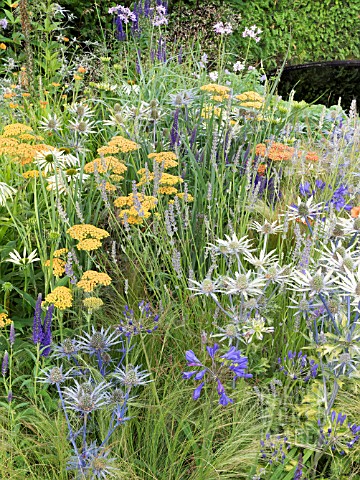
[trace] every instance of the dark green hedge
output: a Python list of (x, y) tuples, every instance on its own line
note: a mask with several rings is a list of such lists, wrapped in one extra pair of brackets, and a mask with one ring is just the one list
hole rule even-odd
[(241, 36), (244, 26), (250, 26), (255, 24), (263, 30), (262, 40), (252, 47), (252, 54), (255, 60), (263, 59), (268, 67), (280, 63), (285, 56), (289, 45), (289, 63), (293, 64), (314, 61), (340, 59), (360, 59), (360, 0), (229, 0), (235, 13), (241, 13), (242, 20), (236, 35), (232, 39), (232, 47), (237, 50), (244, 51), (247, 43)]

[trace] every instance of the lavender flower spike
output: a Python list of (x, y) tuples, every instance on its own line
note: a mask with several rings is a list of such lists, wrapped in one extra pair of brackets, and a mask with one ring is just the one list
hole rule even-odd
[(33, 326), (33, 333), (32, 338), (35, 345), (41, 343), (43, 339), (44, 333), (42, 327), (41, 312), (42, 294), (40, 293), (37, 300), (35, 308)]
[(3, 376), (5, 376), (7, 374), (9, 361), (9, 355), (7, 351), (5, 351), (3, 359), (1, 371)]

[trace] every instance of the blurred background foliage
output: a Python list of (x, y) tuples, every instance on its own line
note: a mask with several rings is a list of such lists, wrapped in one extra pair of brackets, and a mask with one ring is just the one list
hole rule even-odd
[[(245, 56), (248, 39), (241, 37), (244, 28), (255, 24), (265, 32), (260, 42), (252, 48), (250, 61), (257, 62), (262, 61), (267, 69), (276, 67), (281, 64), (289, 48), (288, 64), (295, 64), (313, 61), (360, 58), (360, 45), (358, 38), (360, 27), (360, 1), (344, 0), (255, 0), (251, 2), (244, 0), (178, 0), (170, 1), (171, 23), (170, 36), (182, 41), (186, 39), (192, 41), (200, 39), (204, 42), (209, 52), (216, 47), (211, 29), (213, 22), (232, 18), (234, 25), (237, 29), (228, 44), (228, 49), (240, 57)], [(100, 21), (104, 30), (112, 30), (112, 18), (107, 14), (109, 6), (114, 6), (116, 2), (109, 0), (102, 0), (98, 3), (88, 0), (59, 0), (61, 5), (72, 12), (76, 17), (67, 34), (81, 41), (94, 40), (94, 36), (101, 34)], [(0, 0), (0, 9), (8, 9), (9, 1)], [(126, 0), (118, 3), (131, 7), (133, 2)], [(32, 8), (33, 1), (28, 1), (28, 7)]]

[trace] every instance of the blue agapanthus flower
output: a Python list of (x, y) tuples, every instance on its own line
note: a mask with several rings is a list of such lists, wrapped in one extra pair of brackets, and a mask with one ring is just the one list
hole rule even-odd
[(229, 372), (233, 373), (233, 380), (240, 378), (250, 378), (253, 376), (246, 372), (248, 365), (248, 358), (240, 354), (242, 353), (233, 346), (222, 356), (216, 355), (221, 348), (216, 342), (213, 346), (207, 346), (206, 349), (208, 363), (212, 362), (210, 367), (200, 361), (192, 350), (185, 351), (185, 356), (188, 367), (197, 367), (197, 369), (192, 369), (183, 373), (183, 379), (187, 380), (192, 379), (200, 382), (193, 392), (193, 399), (198, 400), (206, 383), (211, 383), (216, 381), (217, 385), (217, 392), (219, 396), (219, 404), (225, 406), (234, 401), (226, 394), (225, 387), (223, 383)]

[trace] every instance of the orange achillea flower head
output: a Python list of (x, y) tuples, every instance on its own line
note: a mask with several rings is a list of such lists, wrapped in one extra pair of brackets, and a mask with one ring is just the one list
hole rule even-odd
[(82, 73), (80, 74), (86, 73), (86, 69), (82, 66), (79, 66), (78, 70), (77, 68), (78, 73)]
[(258, 165), (258, 169), (257, 171), (260, 176), (264, 176), (266, 171), (267, 165), (265, 164), (260, 164)]
[(356, 218), (358, 218), (360, 214), (360, 206), (356, 206), (351, 209), (351, 217)]
[(2, 50), (6, 50), (7, 48), (7, 47), (4, 43), (0, 43), (0, 49)]
[(306, 156), (305, 157), (306, 160), (315, 162), (319, 160), (319, 156), (314, 152), (307, 152)]
[(295, 150), (293, 147), (290, 147), (281, 143), (273, 142), (269, 148), (263, 143), (256, 145), (255, 154), (263, 157), (267, 156), (270, 160), (277, 161), (290, 160), (294, 156)]

